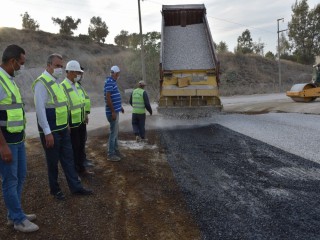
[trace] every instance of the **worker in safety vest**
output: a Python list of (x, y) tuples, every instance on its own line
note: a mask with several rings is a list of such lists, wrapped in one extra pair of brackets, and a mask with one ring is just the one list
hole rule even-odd
[[(85, 147), (87, 139), (87, 125), (89, 122), (89, 116), (91, 109), (91, 101), (89, 96), (82, 85), (82, 82), (84, 73), (85, 72), (81, 73), (81, 77), (79, 81), (78, 82), (84, 94), (85, 98), (85, 124), (82, 125), (80, 129), (81, 142), (83, 153), (81, 153), (85, 156), (84, 165), (86, 167), (93, 167), (94, 165), (92, 160), (88, 159), (85, 151)], [(82, 71), (84, 71), (84, 67), (80, 66)]]
[(147, 93), (144, 89), (146, 85), (144, 81), (139, 81), (138, 86), (133, 92), (130, 98), (129, 102), (132, 107), (133, 107), (132, 116), (132, 123), (133, 131), (136, 137), (136, 141), (146, 141), (145, 136), (145, 122), (146, 118), (145, 109), (152, 115), (152, 110)]
[(34, 92), (34, 98), (38, 123), (38, 127), (42, 144), (45, 152), (48, 170), (48, 174), (50, 191), (54, 198), (60, 200), (64, 200), (65, 196), (60, 187), (58, 181), (58, 162), (60, 161), (61, 165), (66, 177), (70, 191), (74, 194), (81, 195), (92, 195), (92, 190), (83, 188), (83, 187), (75, 169), (74, 160), (71, 141), (70, 137), (68, 117), (68, 100), (62, 88), (58, 83), (58, 79), (63, 75), (63, 60), (61, 55), (57, 54), (53, 54), (48, 57), (46, 70), (33, 82), (32, 88)]
[(5, 204), (7, 211), (7, 225), (14, 226), (14, 229), (23, 232), (34, 232), (40, 228), (35, 224), (31, 222), (36, 219), (36, 214), (25, 214), (22, 209), (21, 204), (21, 196), (27, 168), (26, 164), (25, 137), (25, 117), (24, 106), (19, 89), (14, 80), (14, 78), (20, 73), (24, 66), (25, 60), (25, 51), (20, 46), (14, 45), (9, 45), (4, 51), (2, 57), (2, 63), (0, 66), (0, 174), (2, 178), (2, 191)]
[(85, 151), (85, 146), (81, 140), (85, 138), (84, 133), (81, 129), (85, 128), (86, 122), (85, 99), (85, 95), (83, 90), (78, 82), (81, 79), (83, 71), (80, 66), (79, 62), (72, 60), (66, 64), (66, 70), (67, 76), (60, 85), (61, 85), (66, 95), (68, 100), (69, 114), (69, 121), (70, 131), (73, 153), (74, 157), (75, 167), (78, 173), (82, 177), (86, 177), (94, 174), (85, 168), (84, 163), (86, 158)]

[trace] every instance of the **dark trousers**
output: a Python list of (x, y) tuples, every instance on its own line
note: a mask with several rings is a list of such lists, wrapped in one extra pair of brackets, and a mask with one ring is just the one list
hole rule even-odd
[(71, 129), (70, 133), (72, 146), (73, 150), (74, 159), (75, 167), (78, 173), (85, 171), (84, 163), (86, 158), (85, 152), (85, 148), (86, 128), (86, 124), (81, 122), (80, 126), (73, 128), (69, 128)]
[(136, 136), (140, 136), (143, 140), (145, 137), (145, 124), (146, 114), (139, 114), (133, 113), (132, 116), (132, 123), (133, 131), (135, 135)]
[(82, 185), (79, 178), (77, 173), (75, 170), (73, 154), (69, 130), (66, 128), (60, 131), (52, 132), (54, 139), (54, 144), (53, 148), (46, 148), (44, 133), (40, 133), (40, 137), (45, 153), (46, 157), (48, 174), (49, 184), (51, 194), (55, 194), (61, 190), (58, 181), (58, 164), (59, 160), (65, 175), (69, 188), (71, 192), (75, 192), (81, 189)]
[(79, 130), (80, 132), (80, 144), (82, 153), (81, 153), (84, 157), (84, 161), (88, 160), (87, 159), (86, 153), (85, 151), (85, 147), (87, 139), (87, 124), (83, 123), (85, 124), (82, 124)]

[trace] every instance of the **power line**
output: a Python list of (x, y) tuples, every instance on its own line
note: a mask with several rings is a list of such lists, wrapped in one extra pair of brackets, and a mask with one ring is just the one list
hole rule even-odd
[(264, 30), (266, 29), (250, 26), (246, 25), (241, 23), (235, 22), (228, 20), (215, 17), (209, 16), (207, 17), (214, 19), (216, 19), (217, 20), (226, 22), (241, 26), (248, 28), (249, 28), (262, 31), (267, 32), (272, 34), (276, 33), (268, 30)]
[[(215, 17), (207, 15), (208, 18), (216, 19), (217, 20), (230, 23), (241, 26), (246, 27), (252, 29), (258, 30), (266, 32), (273, 34), (276, 33), (262, 28), (261, 28), (250, 26), (237, 22), (232, 21), (225, 19)], [(152, 0), (145, 0), (143, 1), (149, 2), (160, 5), (162, 5), (162, 3)]]

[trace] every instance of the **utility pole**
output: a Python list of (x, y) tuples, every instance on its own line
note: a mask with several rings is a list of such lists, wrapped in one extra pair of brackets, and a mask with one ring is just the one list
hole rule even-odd
[(284, 19), (285, 18), (279, 18), (281, 19), (277, 19), (277, 25), (278, 29), (277, 27), (278, 31), (277, 29), (278, 39), (278, 63), (279, 79), (279, 91), (280, 93), (282, 89), (281, 74), (281, 69), (280, 54), (280, 40), (279, 33), (287, 30), (288, 29), (283, 30), (279, 30), (279, 21), (283, 20), (282, 21), (283, 23)]
[(146, 84), (146, 71), (145, 66), (144, 49), (144, 45), (142, 31), (141, 13), (140, 6), (140, 0), (138, 0), (138, 4), (139, 18), (140, 33), (141, 49), (141, 56), (142, 72), (142, 79)]

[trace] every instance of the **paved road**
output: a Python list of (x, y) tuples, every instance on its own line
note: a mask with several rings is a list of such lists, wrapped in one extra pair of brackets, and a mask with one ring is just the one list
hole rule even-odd
[[(316, 114), (319, 115), (320, 113), (320, 100), (314, 101), (316, 102), (306, 104), (302, 103), (297, 103), (293, 102), (290, 98), (286, 97), (285, 93), (279, 93), (275, 94), (262, 94), (242, 96), (223, 97), (221, 98), (224, 108), (224, 112), (233, 113), (248, 113), (275, 112), (283, 112)], [(104, 126), (108, 125), (104, 112), (104, 107), (98, 107), (92, 109), (90, 116), (90, 122), (88, 126), (89, 131), (97, 129)], [(26, 114), (28, 123), (26, 128), (27, 137), (32, 138), (38, 136), (36, 121), (36, 117), (34, 112), (29, 112)], [(130, 121), (131, 115), (131, 107), (127, 105), (125, 108), (125, 114), (120, 116), (120, 120), (123, 122), (127, 122)], [(122, 130), (126, 130), (126, 131), (130, 129), (130, 124), (126, 124)], [(156, 105), (157, 104), (153, 104), (154, 115), (157, 116)]]

